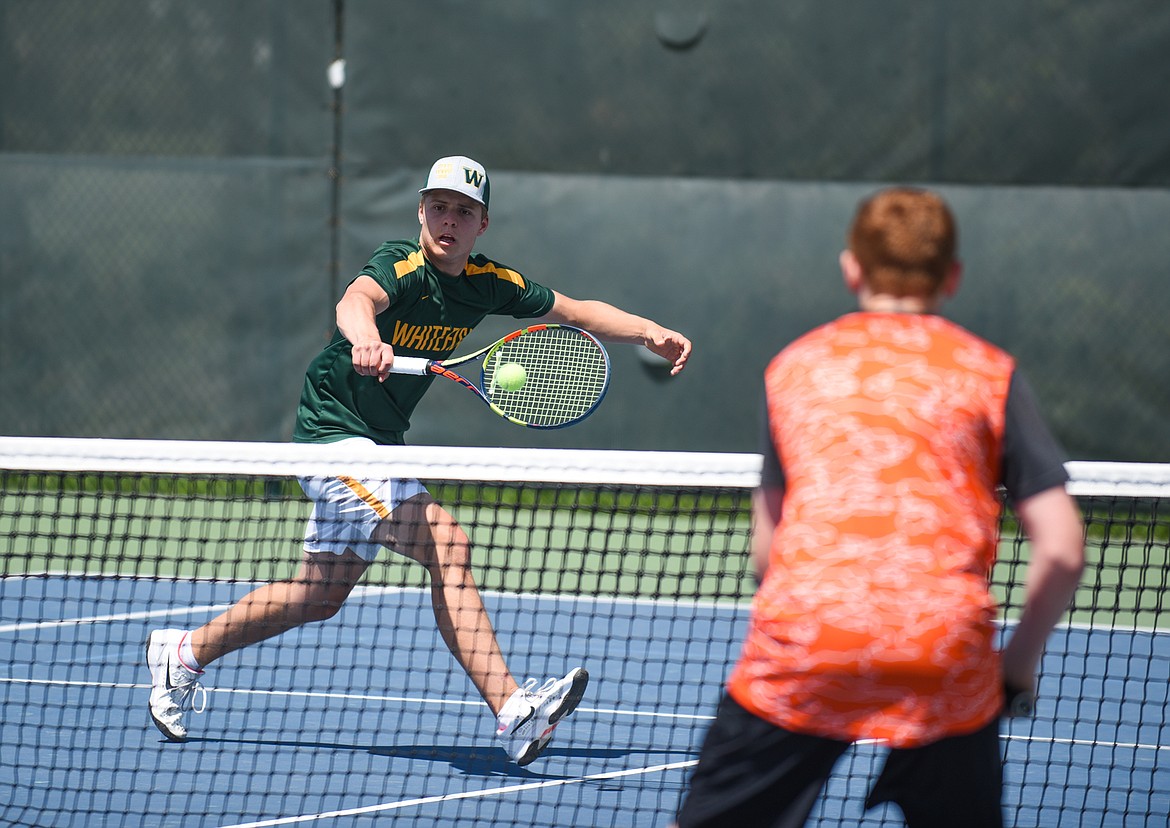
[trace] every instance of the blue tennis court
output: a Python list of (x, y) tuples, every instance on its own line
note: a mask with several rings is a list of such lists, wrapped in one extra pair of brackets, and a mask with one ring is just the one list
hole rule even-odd
[[(405, 588), (359, 590), (338, 617), (227, 657), (206, 674), (207, 711), (191, 717), (192, 739), (184, 744), (166, 743), (147, 718), (148, 675), (141, 654), (146, 632), (160, 626), (195, 626), (246, 592), (251, 584), (138, 578), (39, 576), (0, 579), (0, 703), (4, 752), (0, 765), (0, 818), (13, 825), (233, 826), (390, 824), (401, 825), (643, 826), (669, 823), (738, 643), (746, 611), (742, 606), (695, 602), (485, 595), (516, 677), (558, 675), (580, 663), (592, 673), (588, 696), (543, 757), (525, 769), (512, 765), (494, 741), (492, 718), (437, 636), (426, 591)], [(1165, 826), (1170, 809), (1169, 636), (1166, 632), (1077, 628), (1058, 629), (1051, 643), (1036, 719), (1011, 722), (1005, 730), (1007, 819), (1016, 826)], [(861, 812), (867, 776), (877, 770), (881, 751), (862, 744), (846, 756), (813, 821), (818, 825), (901, 825), (897, 811)]]

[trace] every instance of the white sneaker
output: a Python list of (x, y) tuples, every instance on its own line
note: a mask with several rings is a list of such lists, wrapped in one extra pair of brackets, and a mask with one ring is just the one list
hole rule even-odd
[(588, 671), (576, 667), (561, 679), (550, 679), (537, 689), (535, 679), (530, 679), (509, 698), (497, 718), (497, 735), (509, 756), (521, 767), (535, 760), (550, 742), (557, 723), (575, 709), (583, 697), (588, 680)]
[(152, 721), (168, 740), (180, 742), (187, 739), (187, 729), (183, 721), (184, 714), (188, 709), (201, 714), (205, 708), (206, 693), (198, 678), (204, 671), (191, 671), (180, 662), (177, 656), (178, 647), (185, 632), (176, 628), (152, 631), (146, 640), (146, 661), (151, 674), (152, 686), (149, 701), (149, 710)]

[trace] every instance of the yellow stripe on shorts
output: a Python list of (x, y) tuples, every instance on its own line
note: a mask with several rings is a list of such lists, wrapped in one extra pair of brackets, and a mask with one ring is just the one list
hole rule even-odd
[(388, 518), (390, 513), (385, 504), (364, 487), (361, 482), (351, 477), (345, 476), (339, 476), (337, 479), (349, 488), (362, 500), (373, 509), (378, 516), (382, 519)]

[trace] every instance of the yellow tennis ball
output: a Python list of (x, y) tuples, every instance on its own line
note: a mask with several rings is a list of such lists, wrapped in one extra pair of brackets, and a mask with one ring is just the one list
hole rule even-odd
[(506, 391), (519, 391), (526, 383), (527, 377), (525, 368), (520, 363), (511, 362), (500, 365), (495, 374), (495, 383), (502, 389)]

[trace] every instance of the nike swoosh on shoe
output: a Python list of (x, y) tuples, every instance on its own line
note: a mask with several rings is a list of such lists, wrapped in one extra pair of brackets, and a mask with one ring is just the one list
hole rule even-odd
[(498, 728), (497, 733), (500, 734), (504, 733), (510, 730), (514, 732), (531, 720), (532, 720), (536, 712), (535, 708), (530, 705), (528, 713), (523, 717), (515, 721), (507, 726)]

